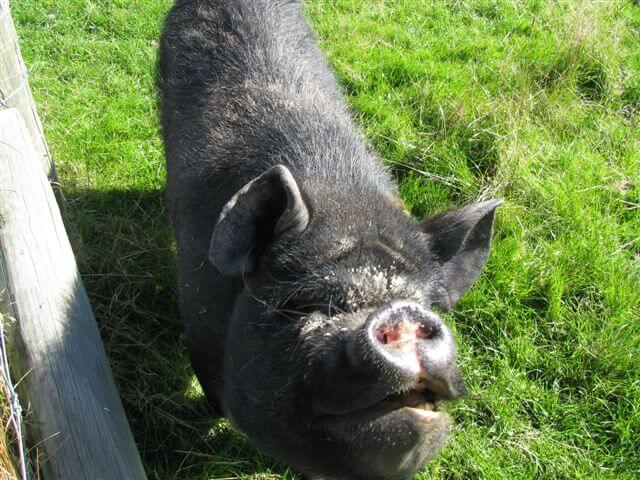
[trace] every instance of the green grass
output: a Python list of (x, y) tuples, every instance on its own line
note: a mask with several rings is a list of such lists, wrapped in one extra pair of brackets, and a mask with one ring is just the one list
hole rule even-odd
[[(306, 10), (366, 135), (397, 177), (404, 202), (418, 217), (481, 197), (505, 197), (497, 219), (495, 248), (484, 275), (449, 317), (459, 338), (463, 369), (471, 397), (451, 408), (457, 424), (449, 445), (418, 479), (633, 478), (640, 475), (640, 46), (640, 6), (637, 1), (463, 0), (459, 1), (307, 0)], [(69, 206), (76, 252), (131, 424), (151, 479), (294, 478), (293, 474), (256, 451), (224, 421), (211, 422), (187, 361), (177, 313), (172, 242), (164, 208), (162, 148), (158, 133), (154, 67), (158, 35), (168, 1), (15, 0), (12, 7), (36, 100)]]

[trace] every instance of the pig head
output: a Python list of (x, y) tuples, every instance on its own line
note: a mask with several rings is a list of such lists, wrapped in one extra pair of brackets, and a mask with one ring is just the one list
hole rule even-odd
[(437, 312), (449, 309), (478, 277), (488, 257), (494, 212), (500, 201), (481, 202), (419, 223), (409, 218), (394, 201), (381, 201), (381, 195), (363, 194), (357, 199), (312, 184), (301, 185), (287, 167), (277, 165), (243, 187), (225, 206), (214, 229), (208, 259), (224, 274), (243, 278), (244, 285), (229, 321), (225, 344), (222, 405), (234, 425), (265, 450), (307, 472), (352, 479), (400, 479), (409, 478), (440, 450), (450, 431), (450, 420), (440, 402), (461, 397), (466, 391), (456, 363), (456, 345), (451, 333)]

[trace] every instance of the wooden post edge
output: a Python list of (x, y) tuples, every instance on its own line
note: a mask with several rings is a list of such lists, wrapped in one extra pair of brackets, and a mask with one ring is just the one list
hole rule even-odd
[(28, 429), (35, 434), (41, 451), (40, 466), (45, 479), (142, 479), (146, 478), (112, 375), (93, 314), (74, 257), (55, 198), (28, 129), (18, 109), (0, 110), (0, 246), (3, 260), (0, 269), (6, 281), (6, 292), (16, 320), (9, 325), (9, 334), (18, 375), (24, 376), (19, 388), (21, 397), (29, 402)]

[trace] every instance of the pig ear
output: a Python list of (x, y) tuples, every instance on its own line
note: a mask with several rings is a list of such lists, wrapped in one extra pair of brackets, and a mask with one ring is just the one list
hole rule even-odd
[(442, 266), (444, 274), (444, 285), (448, 293), (451, 306), (466, 292), (477, 279), (486, 263), (489, 255), (493, 222), (496, 208), (502, 204), (502, 200), (490, 200), (465, 206), (457, 210), (439, 215), (425, 222), (424, 230), (431, 236), (433, 248), (436, 259)]
[(209, 251), (209, 260), (223, 273), (229, 275), (249, 274), (257, 269), (259, 255), (268, 244), (283, 233), (299, 234), (307, 227), (309, 220), (309, 210), (296, 181), (288, 168), (278, 164), (247, 184), (231, 198), (222, 210), (214, 229)]

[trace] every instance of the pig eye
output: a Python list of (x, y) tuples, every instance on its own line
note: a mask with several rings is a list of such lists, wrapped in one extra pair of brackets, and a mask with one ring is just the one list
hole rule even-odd
[(449, 296), (443, 288), (436, 288), (430, 293), (430, 307), (436, 311), (444, 313), (450, 311), (451, 307), (451, 302)]
[(278, 307), (278, 311), (284, 314), (293, 315), (302, 315), (304, 316), (319, 313), (329, 316), (335, 315), (343, 311), (339, 306), (332, 302), (328, 302), (315, 299), (296, 299), (285, 302)]
[(432, 309), (438, 313), (445, 313), (449, 311), (450, 307), (449, 303), (444, 300), (440, 301), (432, 302), (430, 305)]

